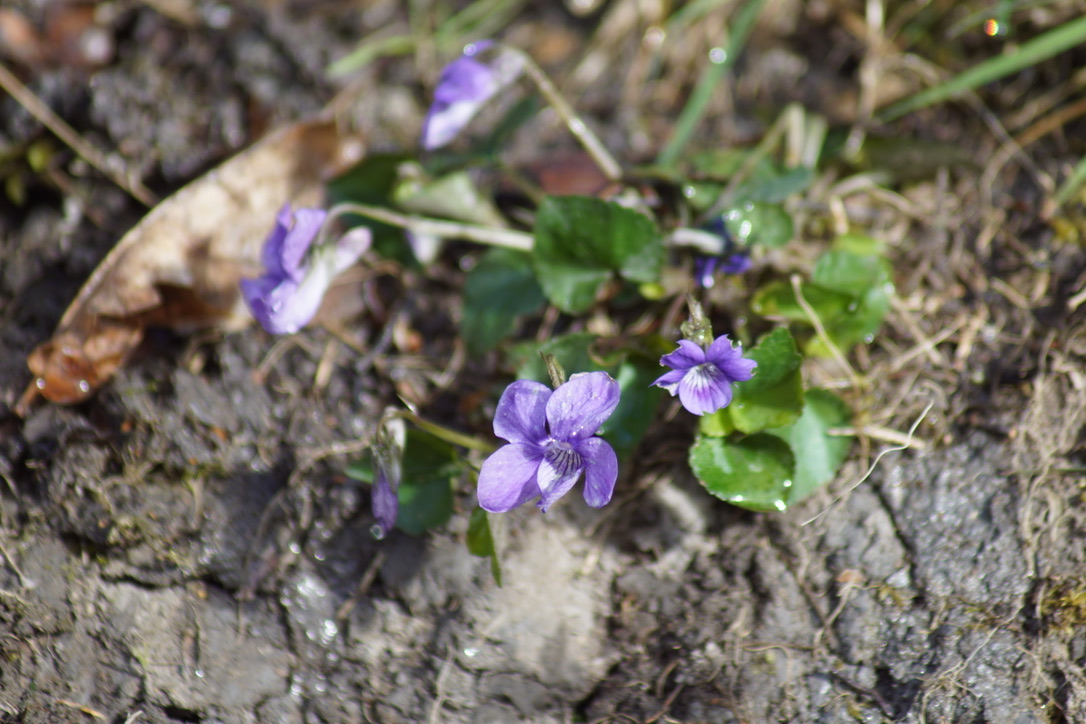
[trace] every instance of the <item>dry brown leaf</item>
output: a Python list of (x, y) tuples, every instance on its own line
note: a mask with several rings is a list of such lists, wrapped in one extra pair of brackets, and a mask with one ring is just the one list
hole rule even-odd
[(27, 359), (34, 378), (14, 408), (23, 417), (38, 394), (53, 402), (70, 403), (82, 401), (112, 376), (141, 341), (146, 326), (164, 326), (182, 329), (206, 327), (236, 329), (252, 321), (239, 292), (239, 279), (260, 274), (260, 250), (281, 206), (288, 201), (296, 206), (319, 205), (325, 180), (361, 158), (364, 147), (359, 137), (340, 133), (332, 121), (318, 120), (297, 123), (269, 134), (258, 143), (167, 198), (124, 235), (89, 278), (60, 321), (52, 338), (38, 346)]

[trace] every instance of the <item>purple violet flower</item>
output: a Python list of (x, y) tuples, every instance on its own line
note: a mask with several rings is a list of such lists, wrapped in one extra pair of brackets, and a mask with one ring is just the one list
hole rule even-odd
[(696, 282), (703, 288), (707, 289), (713, 287), (715, 282), (714, 275), (718, 270), (726, 274), (740, 274), (749, 270), (752, 265), (749, 250), (738, 247), (722, 217), (717, 217), (714, 221), (702, 228), (720, 236), (723, 242), (723, 250), (719, 255), (696, 257), (694, 263), (694, 274)]
[(611, 500), (618, 473), (617, 456), (610, 444), (594, 435), (619, 404), (619, 384), (604, 371), (574, 375), (555, 390), (535, 381), (521, 380), (508, 386), (499, 400), (494, 421), (495, 434), (509, 442), (484, 461), (478, 480), (478, 499), (481, 507), (490, 512), (506, 512), (539, 496), (538, 507), (544, 512), (585, 474), (584, 498), (589, 506), (599, 508)]
[(242, 294), (254, 317), (264, 329), (273, 334), (294, 333), (309, 322), (316, 313), (333, 278), (356, 261), (371, 245), (371, 232), (362, 226), (349, 232), (336, 243), (310, 249), (317, 237), (327, 215), (324, 210), (303, 208), (293, 211), (287, 203), (278, 214), (275, 227), (266, 239), (262, 253), (263, 275), (255, 279), (244, 279), (240, 282)]
[(751, 268), (752, 264), (751, 257), (746, 253), (740, 252), (728, 255), (699, 257), (695, 258), (694, 265), (694, 275), (697, 282), (702, 288), (711, 288), (715, 283), (714, 276), (718, 270), (726, 274), (742, 274)]
[(424, 122), (422, 134), (422, 145), (425, 150), (431, 150), (445, 146), (453, 140), (488, 101), (516, 80), (523, 68), (523, 62), (516, 53), (499, 48), (487, 62), (482, 62), (476, 57), (494, 45), (491, 40), (467, 45), (462, 56), (448, 64), (443, 70), (434, 93), (434, 101)]
[(665, 389), (673, 396), (678, 395), (681, 403), (691, 414), (702, 415), (715, 412), (728, 406), (733, 398), (732, 383), (750, 380), (757, 362), (742, 357), (742, 346), (733, 347), (726, 334), (715, 339), (707, 350), (692, 341), (684, 339), (679, 341), (679, 349), (661, 358), (661, 364), (673, 368), (652, 383)]
[(390, 418), (386, 418), (377, 431), (371, 450), (375, 476), (371, 492), (371, 508), (376, 521), (372, 531), (376, 538), (381, 539), (388, 535), (397, 523), (399, 502), (397, 493), (402, 477), (402, 462), (406, 441), (406, 426), (402, 418)]

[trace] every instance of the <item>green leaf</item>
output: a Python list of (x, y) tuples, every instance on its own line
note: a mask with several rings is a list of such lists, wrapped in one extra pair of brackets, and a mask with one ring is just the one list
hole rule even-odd
[(816, 263), (812, 278), (814, 284), (855, 297), (860, 297), (873, 287), (890, 283), (890, 269), (886, 260), (876, 255), (861, 255), (845, 251), (832, 250), (823, 254)]
[(723, 213), (724, 220), (736, 241), (742, 245), (752, 245), (759, 244), (769, 247), (779, 247), (788, 243), (794, 235), (794, 226), (791, 216), (779, 205), (756, 201), (744, 201), (730, 208), (725, 209)]
[[(869, 338), (877, 331), (890, 308), (893, 291), (888, 261), (876, 254), (861, 254), (835, 249), (822, 255), (816, 264), (812, 282), (800, 285), (803, 297), (818, 317), (832, 342), (839, 348), (846, 349)], [(813, 326), (808, 314), (800, 305), (790, 284), (779, 282), (767, 285), (757, 292), (752, 302), (752, 310), (761, 315), (779, 317)], [(820, 338), (812, 337), (805, 345), (805, 351), (811, 355), (827, 356), (831, 352)], [(860, 248), (870, 245), (864, 237), (841, 237), (841, 247)]]
[(412, 535), (420, 535), (428, 530), (445, 524), (451, 516), (453, 507), (452, 481), (459, 475), (461, 470), (455, 448), (450, 444), (423, 431), (412, 428), (407, 431), (402, 470), (403, 477), (398, 491), (399, 507), (396, 527)]
[(815, 388), (806, 391), (804, 411), (799, 420), (792, 425), (767, 432), (785, 441), (790, 445), (796, 461), (793, 483), (785, 500), (786, 504), (791, 505), (804, 499), (820, 487), (834, 479), (851, 446), (851, 437), (830, 435), (829, 430), (847, 425), (852, 413), (841, 399), (827, 390)]
[(487, 512), (481, 508), (477, 508), (472, 511), (469, 521), (466, 540), (469, 553), (476, 556), (490, 559), (492, 574), (498, 586), (502, 585), (501, 569), (489, 522), (489, 517)]
[[(847, 348), (864, 341), (877, 331), (890, 308), (893, 286), (890, 280), (890, 268), (888, 262), (879, 255), (859, 255), (844, 251), (830, 251), (823, 255), (816, 264), (813, 279), (816, 284), (852, 295), (846, 307), (827, 315), (816, 307), (828, 335), (839, 348)], [(826, 356), (831, 352), (820, 338), (814, 337), (806, 347), (809, 354)]]
[(758, 345), (746, 352), (745, 356), (756, 361), (758, 365), (752, 379), (735, 384), (735, 392), (732, 403), (728, 407), (716, 414), (727, 415), (727, 419), (718, 422), (725, 429), (730, 426), (744, 433), (754, 433), (770, 428), (788, 425), (798, 419), (803, 408), (803, 389), (800, 367), (802, 359), (790, 332), (784, 327), (780, 327), (763, 337)]
[(344, 472), (351, 479), (370, 484), (374, 483), (375, 475), (371, 458), (367, 457), (349, 463)]
[[(754, 296), (751, 307), (755, 313), (768, 317), (778, 317), (791, 321), (801, 322), (810, 325), (812, 320), (798, 302), (791, 284), (787, 282), (773, 282), (762, 287)], [(814, 310), (820, 319), (824, 321), (835, 317), (847, 309), (855, 300), (850, 295), (808, 283), (803, 283), (800, 288), (804, 298)]]
[(485, 226), (503, 226), (506, 222), (491, 199), (480, 191), (466, 170), (457, 171), (432, 179), (425, 179), (423, 169), (415, 164), (416, 173), (413, 177), (401, 179), (391, 194), (395, 204), (408, 213), (448, 219)]
[(653, 222), (645, 215), (617, 204), (590, 197), (566, 196), (545, 198), (537, 212), (533, 258), (538, 279), (548, 299), (562, 310), (571, 313), (579, 313), (590, 307), (604, 284), (615, 274), (631, 281), (644, 283), (657, 281), (664, 258), (663, 238)]
[(654, 420), (661, 396), (665, 390), (650, 385), (660, 375), (662, 370), (657, 360), (631, 355), (618, 366), (617, 372), (611, 372), (619, 384), (621, 393), (619, 405), (600, 431), (601, 436), (610, 442), (620, 460), (628, 459)]
[[(367, 205), (388, 207), (392, 206), (391, 196), (399, 176), (399, 166), (412, 158), (405, 154), (373, 154), (331, 181), (327, 187), (327, 195), (330, 206), (342, 202), (353, 202)], [(366, 226), (373, 231), (373, 246), (381, 255), (395, 260), (407, 266), (417, 268), (418, 264), (405, 240), (403, 231), (396, 227), (359, 216), (348, 214), (343, 217), (345, 225), (349, 227)]]
[(738, 506), (756, 511), (784, 510), (794, 474), (795, 460), (787, 442), (767, 434), (756, 434), (735, 442), (718, 438), (701, 438), (690, 450), (689, 461), (694, 474), (706, 489), (714, 496)]
[(485, 253), (475, 267), (468, 273), (464, 287), (463, 317), (461, 331), (469, 353), (479, 355), (491, 349), (514, 331), (517, 317), (533, 313), (543, 306), (545, 299), (533, 273), (530, 257), (527, 253), (506, 249), (494, 248)]
[(862, 255), (876, 255), (881, 256), (885, 250), (885, 242), (863, 234), (851, 232), (840, 235), (834, 239), (832, 246), (833, 250)]
[(741, 185), (736, 193), (736, 197), (753, 202), (763, 202), (767, 204), (779, 204), (789, 197), (807, 189), (814, 177), (814, 173), (812, 169), (805, 167), (797, 167), (778, 173), (774, 168), (773, 173), (764, 178), (751, 180)]

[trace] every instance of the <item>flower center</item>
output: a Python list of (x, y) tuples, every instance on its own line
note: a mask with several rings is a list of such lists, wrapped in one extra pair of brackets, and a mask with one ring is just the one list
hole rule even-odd
[(689, 370), (686, 376), (686, 381), (693, 387), (699, 390), (720, 385), (722, 382), (726, 382), (724, 374), (715, 364), (709, 363), (704, 363)]
[(551, 439), (546, 445), (544, 456), (547, 462), (552, 465), (559, 477), (564, 477), (573, 473), (583, 466), (582, 458), (569, 443)]

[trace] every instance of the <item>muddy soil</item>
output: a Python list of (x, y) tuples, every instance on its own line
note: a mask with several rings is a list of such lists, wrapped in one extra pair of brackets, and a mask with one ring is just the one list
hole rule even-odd
[[(1038, 222), (1039, 187), (1013, 163), (985, 189), (978, 179), (997, 142), (955, 116), (931, 112), (891, 130), (961, 143), (982, 160), (902, 187), (898, 203), (861, 205), (871, 230), (894, 246), (899, 300), (882, 341), (860, 353), (857, 364), (872, 377), (870, 424), (907, 432), (925, 445), (904, 450), (871, 438), (828, 489), (784, 514), (748, 514), (704, 495), (665, 433), (650, 434), (608, 509), (592, 511), (573, 495), (544, 516), (531, 507), (509, 514), (498, 534), (506, 580), (497, 587), (486, 562), (466, 553), (464, 515), (438, 533), (373, 539), (367, 488), (342, 476), (345, 456), (327, 454), (364, 437), (407, 379), (429, 387), (449, 358), (457, 267), (413, 280), (404, 313), (432, 344), (411, 358), (386, 349), (376, 358), (358, 355), (321, 327), (281, 342), (255, 329), (228, 335), (153, 334), (130, 365), (89, 402), (70, 407), (40, 405), (23, 421), (10, 411), (29, 378), (24, 358), (50, 332), (89, 271), (146, 209), (56, 143), (50, 174), (28, 176), (25, 202), (0, 201), (0, 722), (664, 722), (1086, 722), (1086, 516), (1082, 504), (1086, 342), (1067, 299), (1081, 288), (1086, 256)], [(41, 99), (164, 196), (264, 131), (313, 112), (333, 96), (322, 69), (382, 19), (327, 3), (196, 5), (188, 26), (144, 3), (128, 6), (107, 24), (113, 53), (92, 67), (12, 65)], [(833, 105), (810, 84), (854, 85), (855, 64), (811, 61), (842, 35), (825, 19), (804, 31), (770, 26), (757, 33), (736, 106), (771, 99)], [(418, 73), (409, 58), (366, 70), (372, 100), (359, 113), (380, 128), (374, 146), (409, 147), (426, 107)], [(49, 136), (16, 100), (0, 97), (0, 138), (10, 148)], [(486, 409), (471, 417), (437, 394), (432, 413), (450, 424), (485, 431)], [(359, 339), (379, 340), (382, 323), (371, 313), (350, 323)], [(610, 98), (599, 81), (585, 89), (585, 110), (604, 113)], [(448, 388), (483, 389), (469, 360)], [(1034, 160), (1050, 170), (1077, 160), (1069, 147)], [(584, 25), (544, 11), (537, 17), (581, 34)], [(739, 137), (760, 123), (744, 117), (727, 128)], [(13, 3), (33, 19), (39, 4)]]

